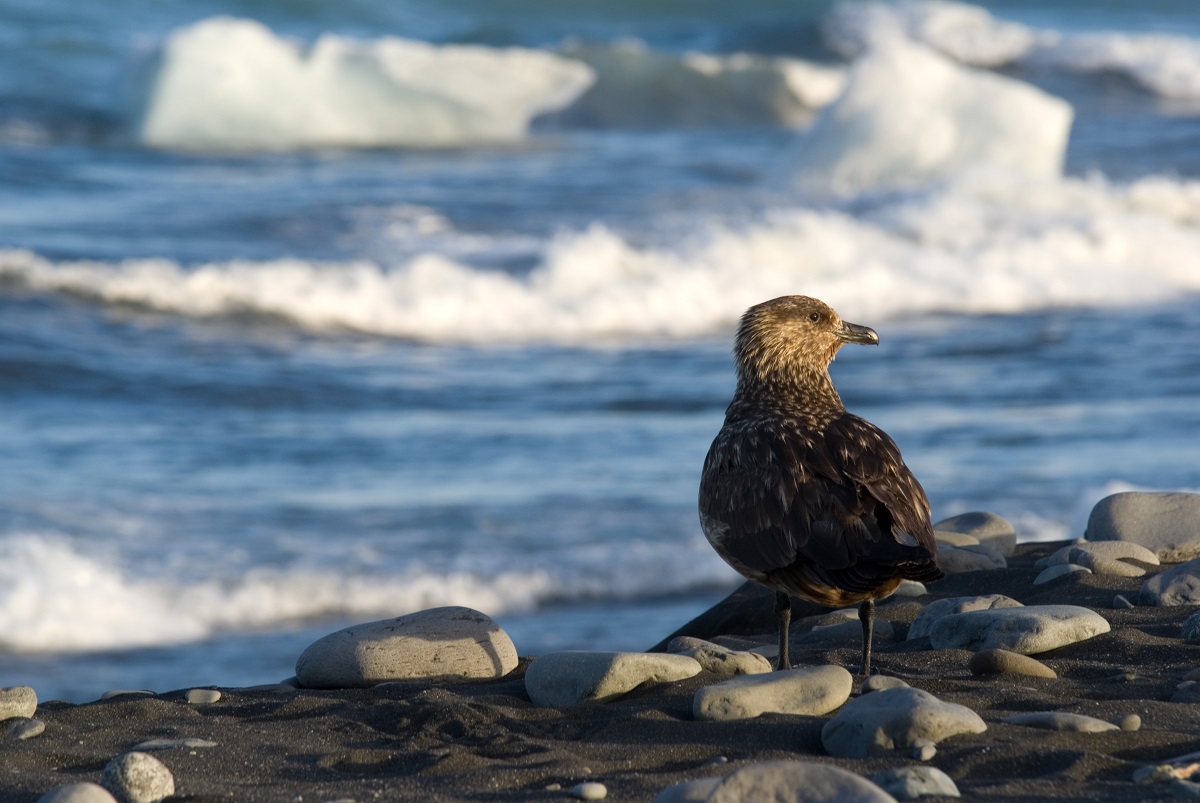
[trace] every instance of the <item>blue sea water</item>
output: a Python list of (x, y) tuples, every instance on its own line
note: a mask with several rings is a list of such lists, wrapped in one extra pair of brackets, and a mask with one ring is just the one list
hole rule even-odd
[(1011, 518), (1023, 540), (1077, 537), (1092, 503), (1114, 489), (1200, 489), (1200, 23), (1189, 2), (811, 3), (444, 1), (117, 3), (101, 6), (0, 0), (0, 686), (31, 684), (43, 699), (91, 700), (107, 689), (262, 684), (291, 675), (296, 655), (316, 637), (344, 625), (454, 603), (496, 616), (525, 655), (561, 648), (645, 649), (740, 582), (703, 541), (694, 510), (699, 467), (734, 386), (729, 345), (738, 314), (752, 303), (783, 293), (815, 294), (882, 335), (879, 349), (844, 349), (832, 370), (848, 406), (891, 432), (929, 494), (936, 518), (983, 508)]

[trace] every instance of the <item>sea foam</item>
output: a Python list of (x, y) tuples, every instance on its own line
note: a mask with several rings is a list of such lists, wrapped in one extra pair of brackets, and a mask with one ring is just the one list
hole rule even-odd
[[(301, 259), (241, 260), (186, 266), (172, 260), (54, 261), (26, 251), (0, 249), (0, 279), (20, 288), (103, 304), (126, 305), (194, 318), (265, 316), (315, 331), (347, 330), (433, 342), (567, 342), (585, 344), (609, 339), (688, 338), (725, 331), (749, 305), (776, 295), (801, 292), (817, 296), (872, 321), (946, 310), (964, 314), (1030, 311), (1063, 305), (1124, 305), (1164, 301), (1200, 291), (1193, 255), (1200, 252), (1200, 183), (1157, 177), (1116, 185), (1100, 178), (1034, 179), (1005, 172), (970, 173), (910, 191), (865, 195), (857, 215), (834, 208), (780, 208), (750, 226), (698, 219), (690, 232), (655, 246), (635, 246), (619, 232), (601, 225), (561, 233), (542, 242), (537, 265), (527, 275), (480, 268), (431, 251), (389, 265), (371, 260), (324, 263)], [(468, 233), (478, 250), (483, 235)]]
[(540, 51), (519, 48), (499, 49), (468, 45), (436, 45), (393, 37), (362, 41), (327, 33), (309, 47), (277, 36), (262, 23), (217, 16), (174, 31), (144, 69), (135, 91), (136, 134), (143, 143), (157, 147), (193, 149), (277, 149), (325, 146), (450, 146), (521, 138), (533, 116), (567, 106), (594, 81), (592, 70), (582, 63)]

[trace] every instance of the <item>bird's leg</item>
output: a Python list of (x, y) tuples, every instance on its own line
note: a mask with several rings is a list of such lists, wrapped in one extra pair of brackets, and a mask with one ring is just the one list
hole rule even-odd
[(791, 599), (786, 593), (777, 591), (775, 609), (779, 622), (779, 658), (777, 668), (781, 670), (791, 668), (789, 652), (789, 633), (791, 617)]
[(863, 677), (869, 677), (870, 673), (871, 653), (875, 608), (873, 599), (868, 598), (859, 605), (859, 617), (862, 625), (863, 637)]

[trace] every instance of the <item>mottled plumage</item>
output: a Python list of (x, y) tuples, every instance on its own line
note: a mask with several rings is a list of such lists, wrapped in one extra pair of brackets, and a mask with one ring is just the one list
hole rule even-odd
[(828, 375), (828, 365), (844, 343), (877, 344), (878, 336), (869, 328), (843, 322), (834, 310), (816, 299), (789, 295), (751, 307), (743, 317), (735, 340), (738, 386), (704, 464), (699, 493), (700, 520), (706, 536), (721, 557), (745, 576), (776, 591), (780, 621), (780, 668), (790, 666), (787, 647), (791, 595), (832, 607), (859, 603), (864, 627), (863, 672), (869, 673), (873, 600), (890, 595), (904, 578), (930, 582), (940, 577), (927, 497), (889, 436), (872, 424), (847, 412)]

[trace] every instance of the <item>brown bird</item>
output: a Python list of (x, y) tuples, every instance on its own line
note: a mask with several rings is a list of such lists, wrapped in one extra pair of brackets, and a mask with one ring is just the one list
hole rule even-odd
[(834, 310), (815, 298), (788, 295), (753, 306), (742, 316), (734, 345), (738, 386), (705, 461), (699, 491), (700, 520), (707, 539), (722, 558), (745, 577), (776, 591), (776, 611), (779, 618), (779, 669), (789, 668), (788, 637), (792, 595), (832, 608), (858, 603), (863, 630), (863, 675), (869, 675), (875, 600), (892, 594), (904, 578), (929, 582), (943, 576), (936, 564), (936, 549), (927, 497), (891, 438), (876, 426), (847, 412), (829, 376), (828, 366), (844, 343), (878, 345), (878, 336), (871, 328), (844, 322)]

